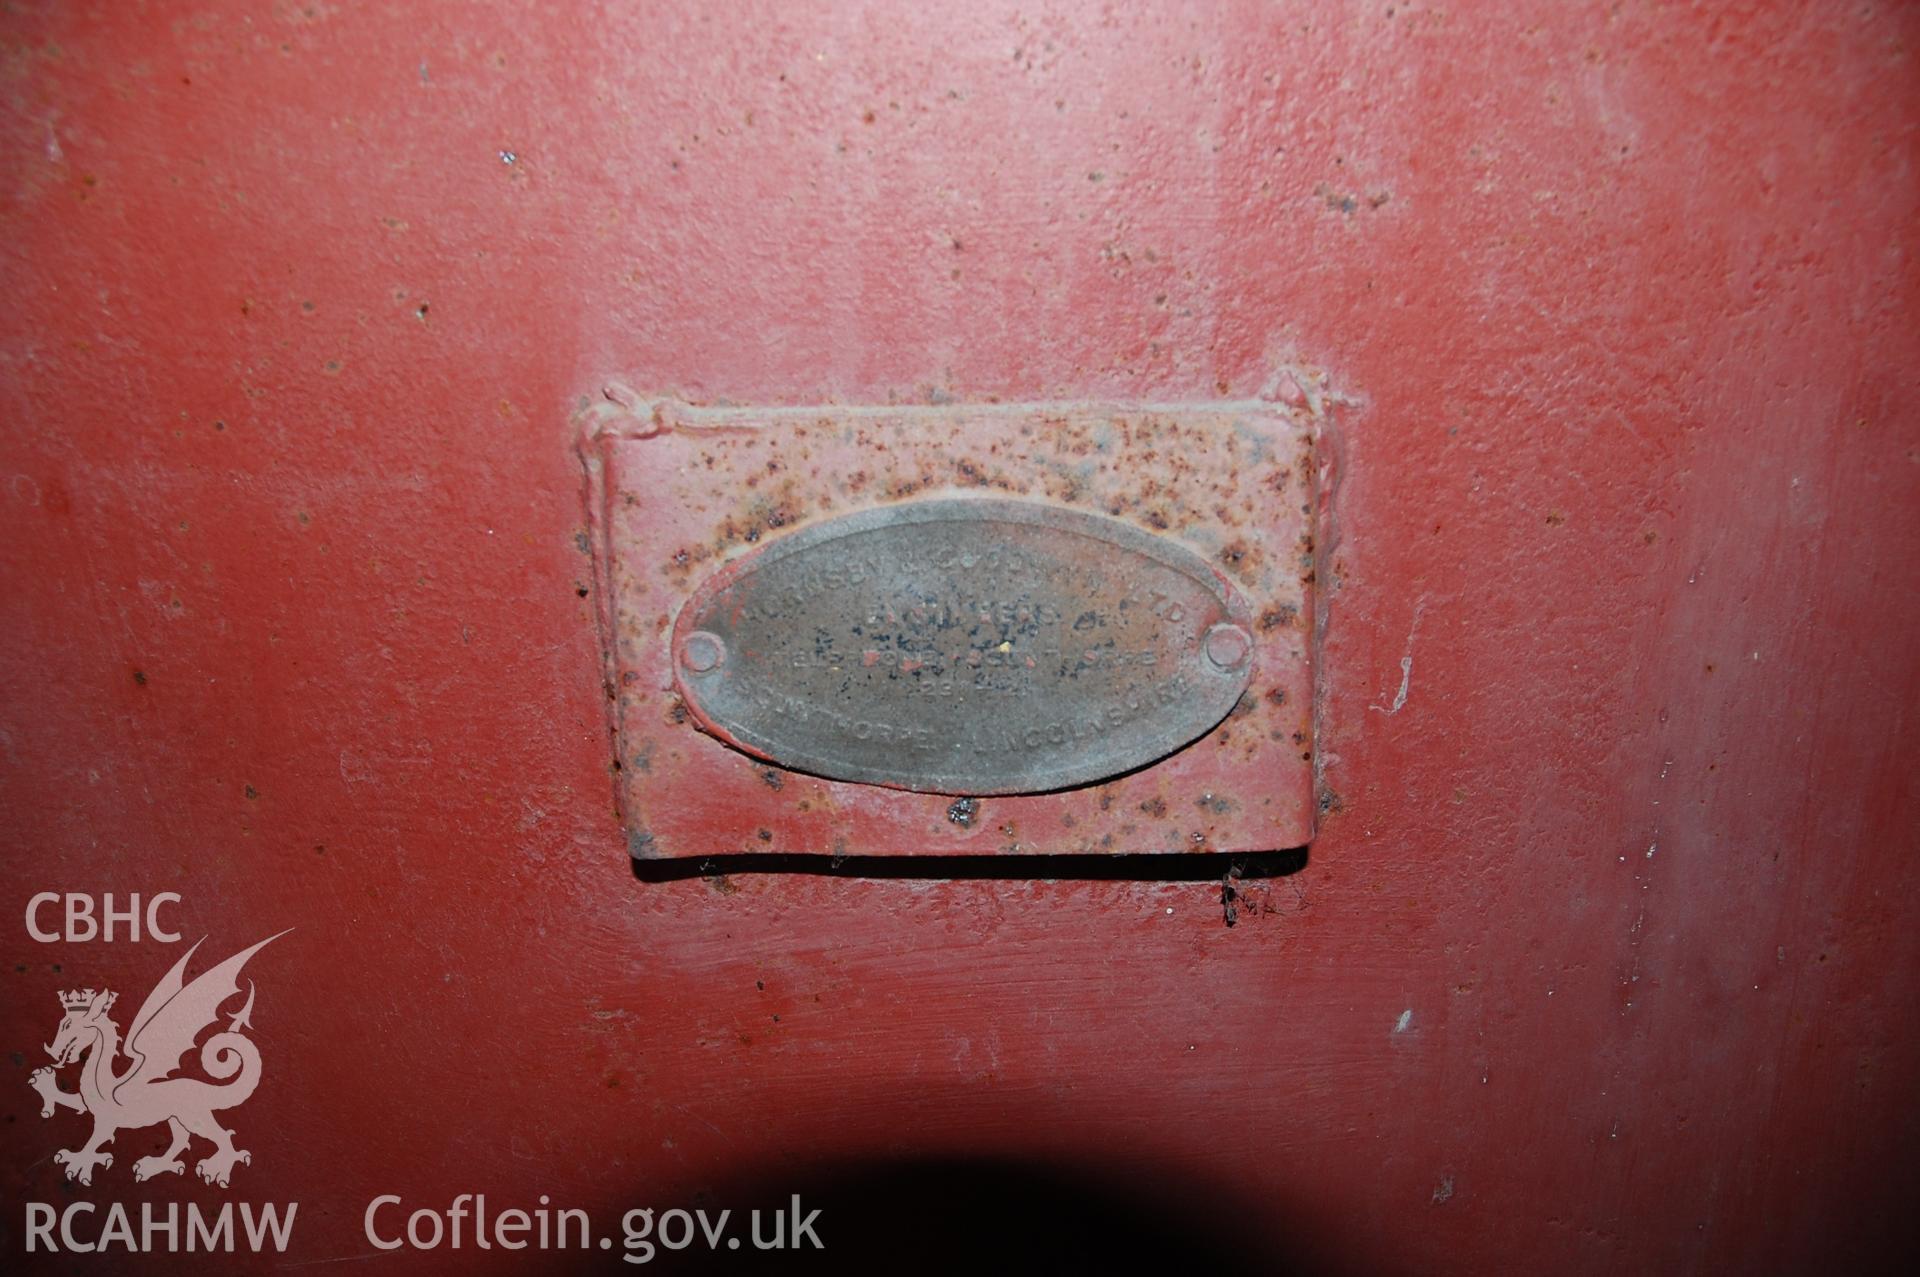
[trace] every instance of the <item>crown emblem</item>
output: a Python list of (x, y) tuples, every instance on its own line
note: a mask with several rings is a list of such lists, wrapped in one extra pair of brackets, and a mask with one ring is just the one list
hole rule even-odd
[[(79, 1010), (88, 1008), (93, 1002), (96, 995), (92, 988), (81, 990), (62, 992), (60, 996), (61, 1005), (70, 1010)], [(113, 995), (107, 994), (106, 1003), (111, 1004)]]

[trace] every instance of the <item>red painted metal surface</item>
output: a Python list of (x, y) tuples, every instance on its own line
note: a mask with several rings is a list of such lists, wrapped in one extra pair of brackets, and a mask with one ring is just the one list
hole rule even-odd
[[(1820, 1271), (1885, 1260), (1913, 1242), (1920, 911), (1914, 778), (1920, 428), (1913, 11), (1900, 6), (1354, 5), (563, 8), (210, 5), (12, 10), (4, 20), (0, 805), (5, 811), (4, 1230), (17, 1254), (21, 1202), (70, 1199), (51, 1154), (78, 1118), (41, 1119), (27, 1081), (73, 984), (143, 992), (179, 954), (165, 943), (34, 943), (18, 922), (32, 892), (181, 892), (173, 924), (225, 954), (293, 925), (252, 963), (265, 1081), (232, 1122), (254, 1156), (223, 1196), (302, 1203), (289, 1262), (364, 1256), (368, 1199), (656, 1207), (820, 1183), (814, 1165), (951, 1157), (1130, 1186), (1244, 1265), (1356, 1271)], [(572, 415), (608, 370), (693, 403), (1222, 399), (1278, 393), (1293, 365), (1323, 368), (1341, 407), (1317, 735), (1330, 804), (1300, 872), (1240, 886), (1239, 926), (1223, 927), (1217, 883), (633, 876), (616, 821)], [(199, 1181), (131, 1183), (134, 1137), (87, 1200), (223, 1200)], [(934, 1226), (892, 1198), (922, 1252), (946, 1255), (997, 1217)], [(826, 1231), (846, 1249), (889, 1228), (844, 1196)], [(395, 1252), (384, 1268), (438, 1272), (447, 1255)], [(1058, 1215), (1083, 1240), (1121, 1227)]]

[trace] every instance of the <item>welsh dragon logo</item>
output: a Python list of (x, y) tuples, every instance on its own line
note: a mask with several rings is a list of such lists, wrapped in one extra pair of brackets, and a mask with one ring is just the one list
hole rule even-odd
[[(184, 984), (182, 974), (201, 941), (188, 950), (151, 992), (132, 1021), (123, 1047), (117, 1024), (108, 1016), (118, 994), (88, 989), (60, 994), (65, 1013), (48, 1051), (55, 1065), (35, 1070), (28, 1082), (42, 1097), (41, 1117), (51, 1117), (58, 1107), (92, 1114), (93, 1134), (83, 1147), (54, 1153), (69, 1179), (91, 1185), (94, 1167), (112, 1167), (112, 1155), (102, 1150), (120, 1130), (168, 1123), (172, 1141), (164, 1153), (134, 1161), (134, 1178), (140, 1182), (163, 1173), (184, 1173), (182, 1155), (195, 1135), (214, 1144), (214, 1150), (198, 1161), (196, 1171), (205, 1182), (227, 1187), (235, 1163), (251, 1163), (250, 1154), (233, 1146), (232, 1133), (214, 1119), (215, 1112), (236, 1107), (252, 1095), (261, 1077), (259, 1049), (241, 1031), (249, 1028), (255, 988), (249, 979), (245, 1005), (231, 1015), (226, 1029), (209, 1036), (199, 1050), (200, 1067), (217, 1082), (174, 1075), (202, 1032), (219, 1019), (220, 1007), (239, 992), (238, 976), (245, 962), (284, 931), (253, 945)], [(83, 1059), (76, 1093), (59, 1090), (56, 1070)], [(129, 1062), (122, 1070), (116, 1067), (123, 1052)]]

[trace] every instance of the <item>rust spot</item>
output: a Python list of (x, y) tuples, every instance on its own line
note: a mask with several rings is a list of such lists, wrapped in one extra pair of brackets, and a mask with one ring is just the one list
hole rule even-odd
[(1291, 604), (1280, 604), (1264, 610), (1259, 619), (1259, 626), (1264, 631), (1270, 631), (1292, 624), (1298, 616), (1298, 606)]
[(970, 797), (963, 797), (952, 803), (947, 810), (946, 816), (949, 821), (962, 828), (971, 828), (975, 821), (980, 807), (978, 800)]
[(783, 788), (784, 780), (780, 773), (771, 768), (762, 768), (758, 774), (761, 780), (770, 788), (777, 791)]
[(1157, 796), (1139, 804), (1139, 809), (1144, 813), (1157, 819), (1165, 816), (1168, 809), (1164, 799)]

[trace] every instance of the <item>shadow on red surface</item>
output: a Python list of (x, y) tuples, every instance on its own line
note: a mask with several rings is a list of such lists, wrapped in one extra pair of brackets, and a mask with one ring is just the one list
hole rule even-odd
[(744, 1232), (749, 1211), (790, 1213), (797, 1193), (804, 1214), (815, 1211), (820, 1248), (756, 1251), (751, 1246), (715, 1252), (701, 1246), (655, 1255), (649, 1266), (680, 1272), (767, 1271), (965, 1273), (993, 1272), (1202, 1271), (1220, 1275), (1352, 1272), (1329, 1257), (1293, 1245), (1285, 1212), (1237, 1199), (1231, 1190), (1161, 1166), (1115, 1171), (1111, 1166), (984, 1157), (903, 1157), (822, 1163), (721, 1186), (693, 1198), (694, 1207), (732, 1208), (735, 1233)]
[(632, 860), (633, 875), (642, 882), (656, 883), (741, 874), (807, 874), (833, 877), (887, 879), (1199, 882), (1286, 877), (1304, 870), (1308, 862), (1308, 850), (1300, 849), (1227, 855), (1223, 854), (870, 856), (838, 856), (779, 853), (745, 853), (681, 859)]

